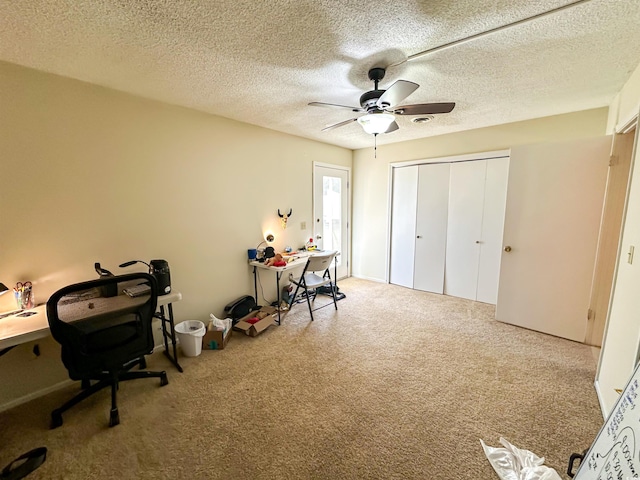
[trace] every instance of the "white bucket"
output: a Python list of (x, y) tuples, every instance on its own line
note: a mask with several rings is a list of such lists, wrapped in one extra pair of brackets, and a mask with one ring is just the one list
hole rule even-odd
[(205, 334), (206, 330), (205, 325), (203, 322), (195, 320), (188, 320), (180, 323), (175, 326), (175, 329), (183, 354), (189, 357), (195, 357), (201, 355), (202, 345), (202, 338)]

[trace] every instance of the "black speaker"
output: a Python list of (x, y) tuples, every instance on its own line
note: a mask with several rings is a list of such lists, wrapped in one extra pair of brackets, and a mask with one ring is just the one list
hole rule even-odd
[(164, 295), (170, 293), (171, 291), (170, 269), (167, 261), (158, 259), (159, 260), (150, 260), (150, 273), (156, 278), (158, 286), (158, 295)]

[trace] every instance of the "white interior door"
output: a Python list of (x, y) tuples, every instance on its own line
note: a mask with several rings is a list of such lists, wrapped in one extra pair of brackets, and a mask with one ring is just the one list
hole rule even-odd
[(418, 176), (418, 166), (393, 168), (392, 190), (392, 206), (390, 258), (390, 283), (406, 287), (413, 288), (415, 248)]
[(417, 205), (416, 220), (414, 273), (413, 278), (413, 288), (425, 291), (442, 294), (444, 290), (445, 256), (447, 237), (449, 181), (450, 164), (444, 163), (442, 164), (425, 164), (418, 167)]
[(482, 233), (482, 223), (485, 181), (487, 160), (460, 162), (451, 164), (449, 192), (449, 205), (444, 288), (444, 293), (453, 296), (476, 300), (478, 279), (480, 245)]
[(349, 251), (348, 241), (349, 237), (349, 169), (336, 166), (314, 164), (314, 225), (313, 229), (315, 241), (319, 249), (335, 250), (340, 253), (336, 257), (338, 278), (348, 277)]
[(561, 143), (516, 147), (511, 151), (504, 232), (504, 247), (510, 247), (510, 252), (503, 252), (496, 314), (496, 318), (501, 321), (581, 342), (585, 339), (590, 290), (607, 173), (611, 137), (601, 137)]
[(495, 158), (487, 161), (482, 220), (482, 228), (479, 258), (478, 276), (476, 300), (496, 305), (497, 301), (504, 225), (509, 165), (509, 158)]

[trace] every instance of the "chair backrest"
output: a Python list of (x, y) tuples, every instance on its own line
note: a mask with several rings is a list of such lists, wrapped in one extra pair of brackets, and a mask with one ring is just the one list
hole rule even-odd
[[(154, 345), (151, 323), (157, 306), (157, 280), (147, 273), (134, 273), (125, 275), (105, 277), (64, 287), (53, 294), (47, 302), (47, 316), (52, 336), (62, 346), (62, 360), (72, 379), (76, 380), (86, 378), (91, 373), (115, 369), (129, 361), (150, 353)], [(133, 297), (124, 293), (125, 289), (142, 284), (148, 285), (148, 290), (137, 296)]]
[(324, 253), (320, 254), (320, 253), (309, 256), (307, 264), (305, 268), (305, 272), (311, 272), (326, 271), (329, 267), (334, 258), (337, 253), (336, 251), (332, 251), (334, 252)]

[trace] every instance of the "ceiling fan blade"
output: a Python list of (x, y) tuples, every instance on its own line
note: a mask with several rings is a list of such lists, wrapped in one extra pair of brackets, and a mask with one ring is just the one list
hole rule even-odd
[(381, 109), (387, 109), (396, 105), (402, 101), (417, 89), (419, 85), (415, 83), (403, 80), (398, 80), (381, 95), (377, 102), (377, 106)]
[(323, 132), (326, 131), (334, 129), (348, 124), (357, 120), (357, 118), (353, 118), (351, 119), (334, 124), (328, 126), (322, 129)]
[(393, 121), (388, 128), (384, 133), (387, 134), (395, 131), (399, 129), (397, 122)]
[(422, 115), (431, 114), (450, 113), (455, 107), (455, 102), (443, 102), (441, 103), (435, 103), (419, 104), (399, 106), (392, 110), (392, 113), (400, 115)]
[(364, 111), (362, 108), (358, 107), (347, 106), (343, 105), (335, 104), (320, 102), (312, 102), (307, 105), (312, 106), (326, 107), (333, 108), (345, 108), (353, 111), (354, 112), (360, 112)]

